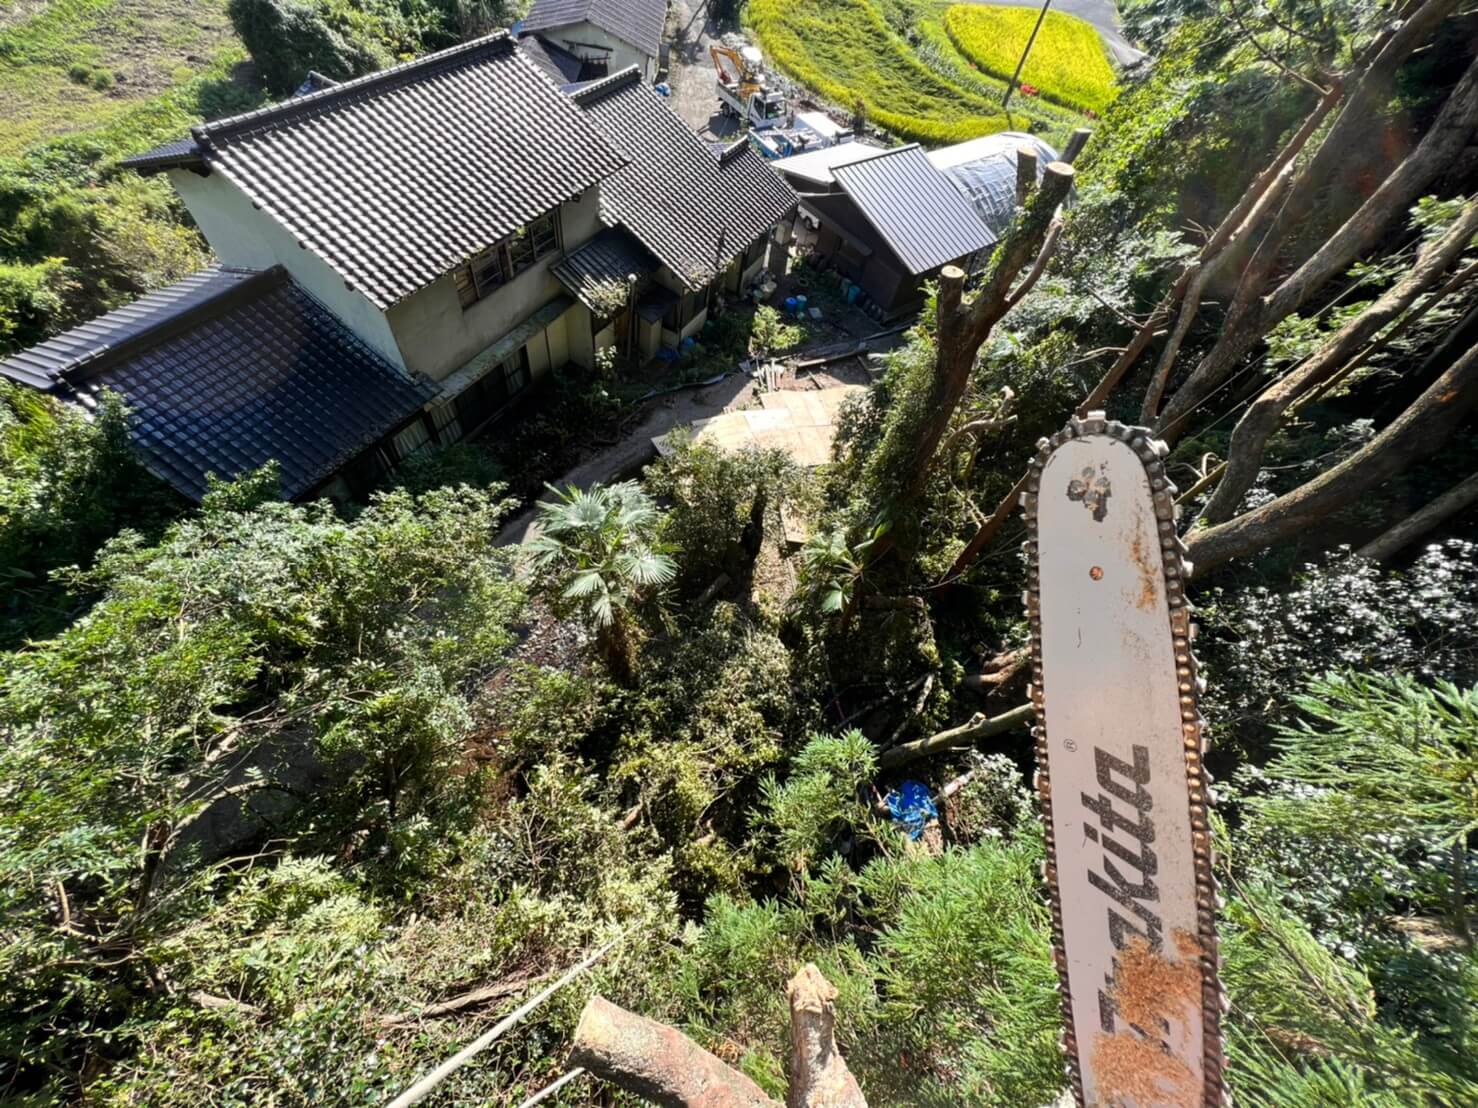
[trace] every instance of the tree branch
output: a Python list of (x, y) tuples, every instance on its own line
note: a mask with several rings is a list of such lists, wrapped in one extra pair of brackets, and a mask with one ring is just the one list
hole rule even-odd
[(1255, 481), (1262, 464), (1268, 441), (1292, 402), (1327, 379), (1354, 357), (1361, 346), (1406, 311), (1421, 294), (1436, 284), (1478, 233), (1478, 201), (1472, 201), (1451, 228), (1440, 238), (1426, 245), (1409, 271), (1400, 280), (1330, 338), (1313, 355), (1261, 393), (1239, 420), (1231, 436), (1226, 471), (1203, 514), (1211, 525), (1231, 518)]
[(1436, 452), (1478, 402), (1478, 345), (1469, 349), (1414, 401), (1400, 416), (1351, 457), (1297, 489), (1227, 523), (1192, 533), (1188, 538), (1189, 556), (1199, 574), (1233, 559), (1290, 539), (1336, 510), (1346, 506), (1407, 468), (1412, 462)]
[(892, 769), (924, 757), (969, 746), (979, 739), (1001, 734), (1028, 723), (1033, 717), (1033, 706), (1027, 703), (993, 718), (977, 715), (964, 725), (939, 732), (934, 735), (895, 747), (879, 756), (880, 769)]

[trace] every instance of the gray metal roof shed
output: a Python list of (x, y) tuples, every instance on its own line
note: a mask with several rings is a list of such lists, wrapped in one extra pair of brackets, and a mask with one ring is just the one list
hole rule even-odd
[(930, 160), (918, 144), (910, 144), (860, 162), (834, 167), (833, 176), (858, 209), (913, 275), (920, 275), (993, 245), (998, 237), (984, 224), (969, 201)]

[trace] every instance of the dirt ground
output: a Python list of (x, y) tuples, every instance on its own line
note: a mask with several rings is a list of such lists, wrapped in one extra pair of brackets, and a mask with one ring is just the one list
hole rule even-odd
[(717, 140), (737, 137), (738, 122), (720, 114), (715, 90), (717, 77), (710, 54), (710, 47), (719, 42), (717, 29), (709, 18), (707, 0), (672, 0), (669, 11), (668, 36), (671, 46), (667, 80), (672, 90), (672, 102), (677, 114), (703, 138)]

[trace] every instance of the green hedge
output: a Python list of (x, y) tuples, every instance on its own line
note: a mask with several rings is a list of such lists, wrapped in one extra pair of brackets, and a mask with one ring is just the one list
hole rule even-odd
[[(1083, 19), (1050, 10), (1022, 71), (1021, 82), (1035, 87), (1043, 98), (1077, 110), (1101, 113), (1116, 96), (1115, 75), (1097, 30)], [(982, 71), (1009, 81), (1039, 15), (1034, 9), (967, 4), (950, 7), (945, 16), (946, 29), (954, 46)]]

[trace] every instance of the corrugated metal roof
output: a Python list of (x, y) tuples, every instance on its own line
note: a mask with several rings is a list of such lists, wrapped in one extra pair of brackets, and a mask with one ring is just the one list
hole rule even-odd
[(667, 0), (536, 0), (520, 25), (521, 30), (530, 32), (555, 29), (583, 22), (591, 23), (654, 57), (658, 54), (667, 12)]
[(661, 264), (634, 236), (623, 228), (606, 228), (575, 251), (553, 265), (550, 270), (560, 282), (596, 314), (605, 314), (616, 297), (622, 303), (634, 276), (638, 278), (654, 272)]
[(738, 255), (794, 210), (798, 197), (745, 142), (717, 156), (683, 123), (632, 66), (572, 95), (629, 164), (601, 182), (601, 213), (607, 223), (624, 225), (690, 289), (703, 288)]
[(218, 170), (381, 309), (389, 307), (540, 214), (581, 193), (623, 163), (594, 127), (516, 47), (505, 31), (485, 38), (261, 110), (193, 128), (213, 172)]
[(915, 276), (994, 244), (998, 239), (981, 220), (967, 198), (930, 161), (918, 144), (910, 144), (877, 157), (834, 169), (835, 178), (871, 224)]
[(851, 164), (886, 154), (888, 150), (859, 141), (854, 141), (834, 146), (826, 147), (777, 160), (771, 163), (775, 170), (817, 185), (828, 186), (834, 182), (834, 169), (839, 166)]
[(1037, 154), (1037, 178), (1039, 182), (1044, 178), (1047, 166), (1057, 159), (1057, 152), (1043, 141), (1029, 134), (1017, 132), (1001, 132), (929, 152), (928, 158), (972, 204), (978, 215), (997, 236), (1005, 232), (1016, 212), (1016, 169), (1018, 148), (1023, 145), (1031, 147)]
[[(416, 411), (437, 391), (428, 383), (410, 379), (359, 339), (277, 267), (264, 272), (212, 269), (27, 352), (43, 355), (52, 391), (82, 399), (110, 388), (129, 404), (131, 439), (151, 471), (196, 501), (206, 490), (205, 474), (234, 477), (275, 458), (281, 466), (281, 492), (290, 498), (308, 491)], [(13, 359), (0, 364), (0, 371), (12, 377)]]

